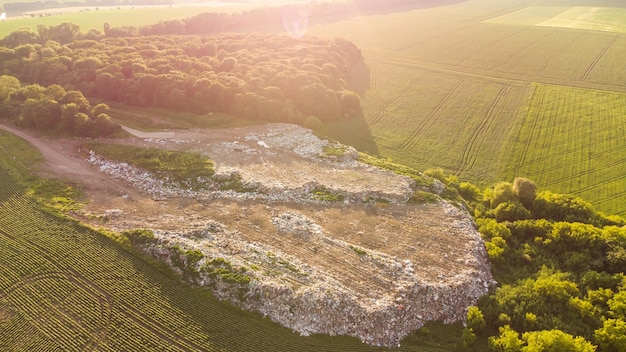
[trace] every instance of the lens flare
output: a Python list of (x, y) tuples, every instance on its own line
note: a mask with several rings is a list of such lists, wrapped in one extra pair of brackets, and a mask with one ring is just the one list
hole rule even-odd
[(308, 26), (308, 15), (306, 9), (298, 6), (293, 7), (285, 8), (282, 12), (283, 23), (286, 30), (292, 38), (299, 38), (303, 37), (306, 33)]
[(4, 12), (0, 14), (0, 20), (5, 20), (6, 18), (6, 12), (5, 14)]

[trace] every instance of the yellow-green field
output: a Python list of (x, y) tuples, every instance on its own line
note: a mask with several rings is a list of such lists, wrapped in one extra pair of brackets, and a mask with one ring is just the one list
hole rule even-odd
[(530, 25), (550, 27), (605, 31), (621, 33), (626, 33), (626, 9), (620, 8), (586, 7), (556, 7), (552, 8), (540, 7), (527, 7), (520, 10), (501, 16), (487, 20), (486, 22), (499, 24)]
[[(376, 150), (383, 156), (420, 169), (439, 167), (484, 186), (500, 180), (512, 181), (515, 176), (524, 176), (535, 180), (539, 185), (556, 191), (580, 195), (595, 204), (597, 209), (609, 213), (626, 214), (626, 199), (622, 196), (626, 187), (626, 149), (610, 144), (626, 142), (625, 124), (626, 90), (626, 36), (615, 24), (626, 23), (626, 8), (615, 8), (616, 2), (605, 8), (583, 8), (565, 1), (528, 1), (523, 6), (514, 2), (490, 0), (471, 0), (454, 5), (377, 15), (357, 16), (345, 21), (314, 26), (310, 34), (331, 37), (339, 35), (353, 41), (362, 50), (368, 77), (355, 88), (361, 92), (364, 115), (359, 130), (368, 132)], [(514, 143), (529, 130), (528, 123), (540, 115), (547, 131), (553, 128), (556, 140), (544, 141), (533, 133), (524, 160)], [(575, 160), (545, 155), (544, 144), (550, 142), (579, 151)], [(353, 130), (344, 123), (337, 125), (332, 137), (354, 143)], [(595, 27), (564, 28), (563, 18), (570, 18), (571, 23), (587, 20), (596, 23)], [(542, 90), (557, 87), (561, 98), (549, 96), (550, 102), (539, 99)], [(583, 116), (597, 123), (580, 125)], [(585, 149), (580, 146), (582, 135), (587, 137)], [(602, 99), (610, 100), (612, 105), (604, 107)], [(562, 128), (574, 123), (578, 128)]]

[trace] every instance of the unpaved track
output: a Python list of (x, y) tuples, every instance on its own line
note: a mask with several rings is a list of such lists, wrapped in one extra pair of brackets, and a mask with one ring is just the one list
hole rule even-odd
[(79, 149), (83, 142), (81, 139), (54, 139), (37, 136), (33, 132), (20, 129), (0, 123), (0, 129), (13, 134), (23, 139), (38, 149), (46, 161), (39, 174), (43, 176), (64, 179), (69, 179), (81, 185), (86, 192), (88, 197), (93, 201), (99, 199), (104, 195), (108, 193), (111, 195), (132, 195), (139, 196), (137, 192), (131, 187), (117, 181), (111, 179), (97, 170), (87, 162), (85, 158), (81, 156)]

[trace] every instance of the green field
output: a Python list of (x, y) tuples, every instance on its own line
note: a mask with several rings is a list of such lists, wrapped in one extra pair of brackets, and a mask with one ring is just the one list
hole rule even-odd
[[(15, 177), (29, 173), (22, 165), (37, 153), (24, 142), (3, 132), (0, 136), (0, 202), (0, 331), (0, 351), (303, 351), (373, 351), (381, 349), (365, 345), (353, 338), (320, 336), (302, 337), (259, 316), (236, 309), (211, 297), (208, 291), (181, 284), (167, 268), (160, 269), (122, 247), (123, 239), (106, 236), (76, 223), (42, 211), (15, 181)], [(406, 346), (399, 351), (439, 351), (435, 348)]]
[(529, 110), (523, 121), (520, 131), (507, 150), (509, 163), (501, 174), (511, 177), (531, 175), (536, 182), (546, 188), (558, 192), (568, 192), (585, 199), (596, 199), (594, 205), (600, 209), (621, 209), (626, 203), (626, 145), (624, 137), (626, 136), (626, 94), (546, 85), (535, 85)]
[[(362, 51), (366, 67), (355, 89), (362, 94), (363, 117), (356, 129), (344, 123), (334, 125), (333, 137), (379, 153), (383, 156), (422, 170), (433, 167), (442, 167), (447, 171), (483, 186), (502, 180), (512, 181), (515, 176), (528, 177), (553, 190), (580, 195), (595, 204), (597, 209), (607, 213), (626, 214), (626, 198), (621, 196), (626, 188), (626, 149), (614, 146), (626, 140), (625, 126), (626, 90), (626, 35), (618, 29), (608, 30), (606, 26), (626, 23), (626, 8), (615, 9), (617, 2), (595, 2), (593, 8), (580, 7), (580, 1), (531, 1), (524, 3), (490, 0), (470, 0), (453, 5), (378, 15), (356, 16), (344, 21), (313, 26), (309, 34), (326, 37), (342, 36), (354, 42)], [(526, 159), (519, 159), (523, 153), (513, 146), (530, 128), (527, 124), (540, 116), (548, 129), (553, 126), (558, 137), (545, 142), (542, 135), (531, 134)], [(558, 150), (549, 155), (543, 147), (548, 141), (579, 152), (575, 161), (560, 157)], [(539, 98), (541, 87), (558, 87), (560, 98), (547, 103)], [(572, 23), (586, 19), (594, 23), (596, 27), (565, 28), (565, 24), (548, 20), (569, 18)], [(368, 133), (370, 137), (360, 141), (354, 138), (354, 133)], [(588, 116), (593, 124), (581, 125), (580, 116)], [(604, 106), (602, 99), (610, 100), (612, 105)], [(581, 148), (583, 134), (587, 144)], [(539, 163), (535, 155), (544, 155)]]

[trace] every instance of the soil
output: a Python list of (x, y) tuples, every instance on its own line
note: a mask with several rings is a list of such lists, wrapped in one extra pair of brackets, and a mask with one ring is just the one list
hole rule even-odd
[[(138, 137), (120, 139), (115, 142), (200, 152), (215, 161), (217, 175), (239, 174), (244, 182), (259, 190), (258, 194), (238, 194), (231, 192), (182, 193), (158, 197), (137, 187), (139, 180), (110, 163), (90, 164), (88, 151), (80, 150), (81, 140), (44, 138), (6, 126), (0, 127), (25, 139), (39, 149), (47, 160), (44, 170), (52, 176), (74, 180), (82, 185), (89, 199), (79, 219), (115, 230), (147, 228), (155, 231), (158, 243), (145, 251), (163, 259), (172, 245), (201, 250), (207, 259), (224, 258), (239, 267), (248, 268), (247, 275), (253, 279), (241, 297), (241, 287), (213, 281), (205, 276), (194, 283), (211, 285), (216, 295), (247, 309), (255, 310), (305, 335), (313, 333), (349, 334), (373, 344), (391, 346), (429, 320), (454, 321), (464, 319), (467, 306), (473, 304), (493, 283), (483, 243), (468, 214), (443, 200), (432, 204), (410, 205), (406, 201), (413, 191), (413, 180), (357, 163), (355, 151), (348, 147), (344, 156), (331, 157), (324, 154), (323, 147), (329, 143), (300, 127), (284, 123), (241, 128), (147, 133), (125, 129)], [(320, 186), (346, 197), (340, 203), (311, 199), (310, 189)]]

